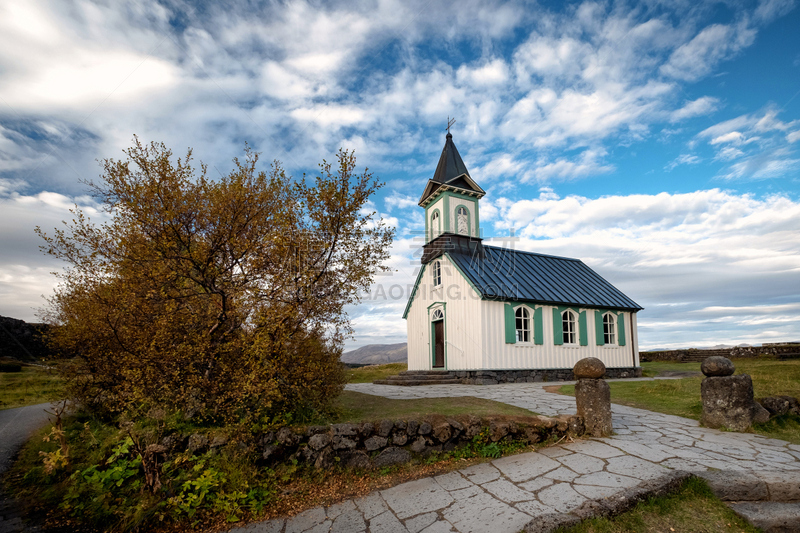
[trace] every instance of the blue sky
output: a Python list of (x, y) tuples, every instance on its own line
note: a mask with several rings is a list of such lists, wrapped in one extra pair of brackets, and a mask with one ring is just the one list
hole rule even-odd
[(415, 204), (439, 157), (447, 116), (455, 117), (454, 140), (472, 176), (488, 192), (480, 204), (484, 238), (523, 249), (580, 258), (647, 309), (640, 313), (640, 344), (645, 348), (800, 340), (800, 11), (793, 1), (737, 2), (423, 2), (231, 3), (40, 1), (11, 1), (0, 4), (0, 295), (0, 314), (31, 320), (55, 284), (50, 272), (61, 266), (40, 254), (33, 226), (56, 227), (75, 203), (93, 216), (101, 216), (80, 181), (99, 176), (98, 158), (119, 157), (134, 136), (164, 142), (179, 154), (189, 147), (214, 171), (227, 172), (246, 141), (267, 160), (278, 159), (297, 177), (342, 147), (355, 150), (359, 161), (388, 184), (369, 206), (398, 228), (390, 276), (382, 276), (361, 305), (350, 309), (356, 336), (347, 346), (404, 341), (406, 325), (400, 316), (417, 269), (422, 210)]

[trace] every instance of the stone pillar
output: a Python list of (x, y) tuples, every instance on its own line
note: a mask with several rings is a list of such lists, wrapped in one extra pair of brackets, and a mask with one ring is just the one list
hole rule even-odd
[(705, 359), (701, 366), (701, 370), (706, 377), (701, 384), (702, 412), (701, 423), (707, 427), (716, 428), (724, 427), (736, 431), (744, 431), (754, 423), (763, 423), (769, 420), (769, 413), (762, 406), (755, 402), (751, 377), (743, 374), (734, 376), (735, 367), (730, 359), (720, 356), (713, 356)]
[(606, 369), (604, 363), (597, 358), (591, 357), (578, 361), (573, 368), (573, 372), (576, 379), (575, 392), (578, 416), (583, 418), (585, 427), (585, 433), (595, 437), (606, 437), (612, 434), (612, 418), (611, 413), (610, 390), (608, 384), (601, 378), (605, 375)]

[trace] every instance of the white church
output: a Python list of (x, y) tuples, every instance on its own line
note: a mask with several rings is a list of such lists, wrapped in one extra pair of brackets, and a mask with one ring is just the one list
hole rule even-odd
[[(596, 356), (607, 366), (607, 377), (631, 377), (641, 374), (637, 341), (637, 313), (641, 307), (578, 259), (553, 256), (482, 244), (479, 203), (485, 193), (469, 174), (448, 131), (445, 144), (433, 178), (428, 181), (418, 205), (425, 210), (425, 242), (421, 267), (403, 316), (407, 321), (409, 374), (419, 374), (423, 371), (442, 371), (469, 383), (571, 379), (571, 369), (579, 359)], [(491, 375), (492, 381), (481, 380)]]

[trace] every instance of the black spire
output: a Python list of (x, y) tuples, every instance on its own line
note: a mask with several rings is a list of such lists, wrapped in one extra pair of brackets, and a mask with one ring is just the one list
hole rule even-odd
[(469, 175), (468, 171), (452, 140), (452, 134), (448, 132), (446, 136), (446, 141), (435, 172), (432, 181), (439, 183), (447, 183), (464, 174)]

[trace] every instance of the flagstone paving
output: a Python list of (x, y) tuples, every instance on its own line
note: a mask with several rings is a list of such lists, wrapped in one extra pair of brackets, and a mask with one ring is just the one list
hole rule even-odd
[[(325, 508), (316, 507), (291, 518), (271, 520), (233, 529), (231, 533), (258, 532), (290, 533), (336, 531), (358, 533), (518, 532), (527, 525), (557, 513), (572, 513), (589, 500), (603, 500), (645, 482), (659, 479), (676, 470), (698, 473), (714, 470), (740, 472), (744, 478), (762, 479), (766, 483), (779, 472), (794, 482), (800, 478), (800, 446), (754, 434), (724, 432), (700, 427), (697, 421), (624, 406), (612, 405), (614, 437), (565, 443), (533, 452), (506, 457), (443, 475), (416, 480)], [(553, 383), (530, 383), (487, 386), (437, 385), (422, 387), (403, 387), (368, 384), (348, 384), (347, 390), (396, 399), (471, 396), (499, 401), (549, 416), (575, 413), (575, 398), (545, 392), (542, 387)]]

